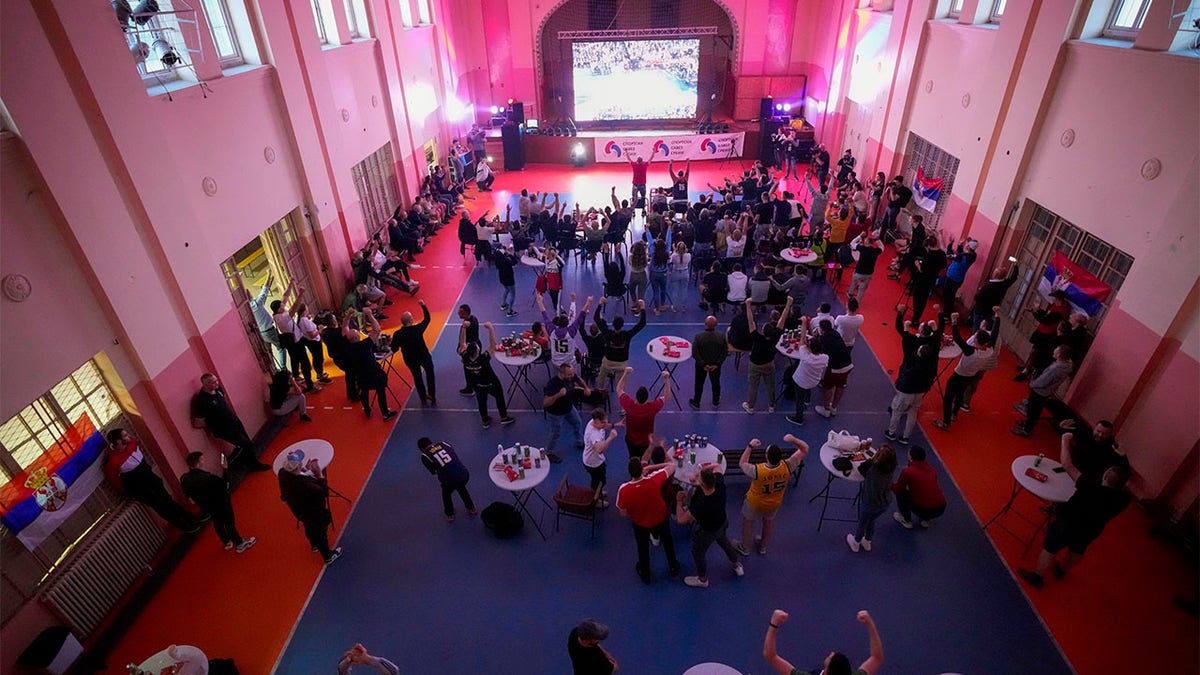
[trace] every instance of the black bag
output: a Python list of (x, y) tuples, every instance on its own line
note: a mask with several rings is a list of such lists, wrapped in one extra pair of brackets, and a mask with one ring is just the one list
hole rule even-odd
[(500, 502), (493, 502), (481, 512), (481, 519), (484, 525), (500, 538), (509, 538), (514, 536), (522, 530), (524, 522), (522, 516), (511, 504)]
[(833, 468), (848, 477), (854, 469), (853, 461), (850, 458), (843, 456), (837, 456), (832, 461)]
[(211, 659), (209, 662), (209, 675), (239, 675), (239, 670), (232, 659)]

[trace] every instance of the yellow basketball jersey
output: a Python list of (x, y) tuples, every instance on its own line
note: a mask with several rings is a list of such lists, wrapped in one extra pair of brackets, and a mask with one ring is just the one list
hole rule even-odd
[(768, 512), (779, 508), (790, 477), (790, 470), (786, 462), (781, 462), (778, 466), (771, 468), (765, 463), (755, 465), (756, 474), (747, 493), (747, 500), (752, 508), (761, 512)]

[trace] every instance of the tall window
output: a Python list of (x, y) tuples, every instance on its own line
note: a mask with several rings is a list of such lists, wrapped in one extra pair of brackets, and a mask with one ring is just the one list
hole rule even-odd
[(318, 37), (321, 44), (328, 44), (329, 42), (323, 18), (320, 0), (310, 0), (314, 17)]
[(994, 23), (999, 23), (1003, 16), (1005, 10), (1006, 0), (995, 0), (993, 6), (992, 10), (989, 16), (989, 22)]
[[(927, 227), (936, 228), (950, 198), (960, 160), (934, 144), (919, 136), (910, 132), (907, 150), (902, 173), (905, 177), (906, 185), (911, 188), (919, 166), (928, 178), (941, 178), (944, 182), (935, 206), (932, 211), (925, 210), (932, 215), (926, 218)], [(908, 207), (925, 209), (914, 201)]]
[(414, 22), (411, 4), (412, 0), (397, 0), (401, 15), (401, 21), (404, 28), (412, 28), (415, 24)]
[(390, 217), (394, 209), (399, 203), (399, 192), (390, 142), (352, 168), (352, 177), (362, 208), (366, 233), (370, 236), (379, 231)]
[(369, 37), (369, 33), (363, 0), (343, 0), (345, 12), (347, 19), (349, 31), (352, 38)]
[(948, 14), (949, 18), (958, 18), (962, 10), (963, 0), (952, 0), (950, 6)]
[(245, 62), (236, 35), (232, 18), (225, 0), (202, 0), (204, 10), (216, 49), (221, 67), (237, 66)]
[(1144, 20), (1146, 11), (1149, 4), (1148, 0), (1117, 0), (1103, 32), (1104, 36), (1117, 39), (1132, 40), (1136, 38), (1138, 31), (1141, 27)]
[(432, 23), (431, 13), (429, 0), (417, 0), (417, 4), (420, 22), (423, 25), (427, 25)]

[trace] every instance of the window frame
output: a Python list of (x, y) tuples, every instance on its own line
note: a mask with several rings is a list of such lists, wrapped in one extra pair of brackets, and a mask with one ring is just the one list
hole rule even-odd
[[(150, 47), (151, 55), (144, 60), (135, 63), (140, 78), (147, 89), (156, 85), (164, 85), (181, 79), (178, 66), (154, 71), (148, 70), (147, 64), (153, 57), (153, 43), (160, 38), (165, 40), (174, 47), (174, 43), (169, 38), (173, 33), (183, 37), (177, 22), (174, 18), (173, 8), (167, 8), (148, 20), (146, 24), (124, 32), (127, 45), (131, 50), (140, 42), (144, 42)], [(175, 53), (180, 53), (178, 47)]]
[(362, 31), (360, 27), (360, 17), (357, 12), (356, 0), (343, 0), (343, 8), (346, 16), (348, 35), (353, 39), (362, 38)]
[(1133, 0), (1140, 3), (1134, 18), (1134, 27), (1125, 27), (1113, 25), (1129, 0), (1115, 0), (1102, 32), (1103, 37), (1114, 39), (1131, 41), (1135, 40), (1145, 19), (1150, 2), (1149, 0)]
[(402, 27), (407, 29), (415, 27), (415, 23), (411, 4), (411, 0), (397, 0), (397, 3), (400, 10), (401, 22)]
[[(234, 20), (228, 5), (229, 0), (201, 0), (201, 3), (214, 47), (217, 51), (218, 63), (222, 69), (239, 66), (246, 63)], [(216, 34), (216, 24), (209, 9), (211, 3), (221, 12), (221, 19), (225, 24), (221, 27), (228, 33), (228, 39), (232, 46), (234, 54), (227, 56), (222, 56)]]
[(310, 4), (313, 12), (318, 40), (321, 45), (329, 45), (330, 43), (325, 23), (321, 6), (321, 0), (310, 0)]
[(1006, 0), (994, 0), (991, 11), (989, 13), (988, 23), (999, 24), (1001, 21), (1006, 8)]
[(418, 16), (419, 25), (424, 26), (433, 25), (433, 20), (432, 9), (430, 5), (430, 0), (416, 0), (417, 4)]
[(963, 3), (964, 0), (950, 0), (950, 4), (947, 16), (948, 18), (957, 19), (960, 17)]

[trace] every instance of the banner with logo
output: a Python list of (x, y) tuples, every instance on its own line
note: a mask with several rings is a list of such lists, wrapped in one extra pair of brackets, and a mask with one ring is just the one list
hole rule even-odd
[(944, 179), (926, 177), (922, 167), (918, 166), (913, 185), (913, 197), (919, 207), (927, 211), (933, 212), (941, 195), (941, 191), (944, 185)]
[(103, 459), (106, 443), (86, 414), (69, 429), (36, 461), (0, 488), (0, 521), (30, 550), (34, 550), (64, 522), (85, 501), (104, 479), (103, 470)]
[(663, 160), (676, 161), (718, 159), (729, 157), (740, 158), (744, 144), (744, 132), (722, 134), (701, 134), (622, 136), (600, 136), (595, 138), (595, 156), (597, 162), (627, 162), (640, 156), (649, 161), (653, 153), (656, 161)]
[(1038, 286), (1039, 293), (1047, 299), (1053, 290), (1061, 290), (1066, 293), (1068, 301), (1077, 308), (1091, 316), (1098, 314), (1103, 307), (1102, 303), (1112, 291), (1111, 287), (1069, 259), (1060, 252), (1056, 252), (1044, 270)]

